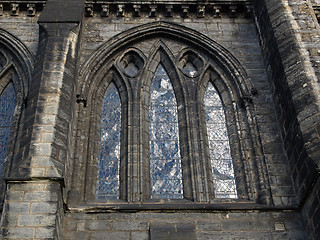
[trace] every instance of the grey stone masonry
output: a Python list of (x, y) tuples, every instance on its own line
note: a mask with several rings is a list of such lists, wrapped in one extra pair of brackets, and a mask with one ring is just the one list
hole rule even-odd
[(58, 239), (59, 233), (62, 229), (61, 220), (60, 220), (63, 216), (63, 211), (61, 191), (61, 184), (56, 182), (46, 181), (44, 181), (8, 182), (1, 222), (1, 236), (6, 239)]
[(127, 213), (104, 213), (96, 214), (70, 213), (66, 214), (64, 224), (64, 239), (69, 240), (80, 238), (83, 239), (105, 239), (116, 240), (121, 239), (125, 240), (174, 239), (198, 240), (209, 239), (262, 239), (266, 240), (281, 239), (291, 239), (302, 240), (306, 239), (304, 228), (300, 213), (282, 211), (276, 212), (242, 211), (231, 212), (214, 213), (206, 212), (181, 212), (161, 213), (149, 212)]
[(319, 68), (318, 64), (320, 47), (319, 42), (320, 29), (310, 1), (304, 0), (294, 1), (276, 1), (270, 0), (268, 1), (254, 1), (254, 8), (262, 46), (265, 56), (273, 88), (276, 108), (279, 120), (281, 124), (281, 131), (285, 149), (289, 161), (290, 173), (295, 184), (299, 206), (304, 208), (304, 212), (305, 222), (309, 229), (309, 239), (319, 239), (319, 218), (315, 215), (319, 210), (319, 199), (316, 186), (319, 178), (320, 146), (319, 124), (320, 120), (319, 107)]
[[(78, 240), (112, 239), (136, 240), (271, 239), (320, 240), (320, 56), (320, 0), (112, 0), (0, 0), (0, 95), (1, 99), (0, 134), (1, 173), (0, 180), (0, 239), (55, 239)], [(165, 144), (167, 129), (176, 135), (173, 152), (156, 152), (150, 142), (150, 91), (155, 74), (160, 64), (164, 68), (173, 88), (177, 109), (178, 126), (174, 126), (174, 130), (163, 127), (157, 134)], [(121, 116), (119, 147), (113, 153), (119, 160), (119, 166), (109, 167), (116, 173), (112, 180), (119, 180), (116, 199), (97, 197), (97, 182), (106, 190), (110, 175), (101, 165), (110, 165), (108, 161), (100, 162), (101, 119), (108, 119), (103, 115), (103, 99), (111, 83), (116, 88), (120, 96)], [(151, 193), (155, 174), (150, 159), (155, 152), (159, 154), (159, 170), (165, 165), (164, 155), (176, 155), (166, 162), (181, 159), (181, 169), (171, 175), (181, 175), (182, 199), (155, 199)], [(208, 128), (204, 96), (209, 84), (213, 85), (222, 103), (218, 110), (226, 123)], [(13, 123), (10, 128), (5, 120), (7, 103), (2, 91), (12, 82), (16, 97)], [(216, 191), (215, 171), (221, 175), (226, 188), (236, 188), (236, 193), (228, 198), (219, 197)], [(220, 165), (221, 173), (211, 165), (215, 159)], [(230, 169), (234, 169), (234, 185), (230, 175)], [(5, 127), (9, 135), (3, 135)], [(216, 154), (213, 161), (211, 151)], [(135, 73), (129, 74), (131, 67)]]

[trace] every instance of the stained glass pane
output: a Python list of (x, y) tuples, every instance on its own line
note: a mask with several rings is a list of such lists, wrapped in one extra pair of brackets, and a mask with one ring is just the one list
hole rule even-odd
[(197, 71), (198, 71), (196, 67), (193, 63), (189, 62), (188, 61), (184, 68), (185, 73), (186, 73), (192, 77), (196, 75)]
[(12, 83), (10, 83), (5, 89), (1, 95), (0, 98), (0, 174), (1, 174), (4, 161), (5, 157), (6, 157), (7, 145), (8, 144), (11, 130), (11, 126), (13, 121), (14, 112), (16, 104), (16, 94)]
[(151, 197), (154, 199), (178, 199), (183, 198), (181, 159), (179, 144), (179, 135), (178, 118), (177, 103), (175, 97), (173, 88), (168, 75), (162, 65), (159, 66), (155, 74), (151, 88), (149, 110), (149, 117), (150, 123), (149, 127), (150, 139), (150, 162), (152, 189)]
[(96, 199), (119, 199), (119, 179), (120, 157), (120, 145), (121, 123), (121, 103), (118, 91), (113, 83), (111, 83), (106, 92), (103, 100), (102, 107), (100, 130), (99, 159), (96, 194)]
[(204, 97), (205, 111), (205, 116), (208, 135), (210, 154), (213, 176), (215, 196), (217, 198), (237, 198), (237, 194), (234, 174), (233, 163), (230, 152), (230, 146), (227, 131), (224, 111), (221, 100), (212, 83), (209, 83), (207, 90)]

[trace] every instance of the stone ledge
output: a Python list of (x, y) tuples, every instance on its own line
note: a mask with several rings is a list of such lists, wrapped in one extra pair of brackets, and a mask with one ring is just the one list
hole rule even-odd
[(173, 203), (131, 203), (99, 204), (95, 203), (95, 204), (80, 205), (76, 207), (69, 207), (67, 212), (74, 213), (94, 213), (117, 212), (134, 212), (147, 211), (176, 212), (190, 210), (214, 212), (219, 211), (246, 211), (250, 210), (273, 211), (284, 211), (282, 210), (291, 211), (296, 211), (298, 208), (294, 206), (274, 206), (259, 204), (253, 202), (241, 200), (232, 200), (233, 202), (207, 203), (194, 203), (190, 201), (185, 200), (181, 200), (181, 202), (177, 201)]

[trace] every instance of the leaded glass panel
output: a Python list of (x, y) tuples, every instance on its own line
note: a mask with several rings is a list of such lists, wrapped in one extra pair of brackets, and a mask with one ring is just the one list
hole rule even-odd
[(11, 129), (12, 121), (13, 123), (14, 112), (16, 104), (16, 95), (13, 84), (9, 83), (7, 87), (4, 90), (0, 97), (0, 174), (1, 174), (3, 166), (4, 160), (6, 156), (7, 147), (9, 140)]
[(151, 198), (156, 199), (178, 199), (183, 198), (181, 160), (179, 138), (178, 113), (177, 108), (177, 104), (173, 88), (170, 80), (163, 66), (160, 64), (155, 74), (151, 87), (149, 110), (149, 118), (150, 122), (149, 126), (150, 140), (150, 163), (152, 188)]
[(219, 96), (214, 87), (212, 83), (210, 82), (204, 96), (205, 113), (205, 117), (207, 129), (210, 153), (211, 162), (213, 177), (215, 197), (218, 198), (237, 198), (237, 194), (234, 174), (233, 163), (230, 152), (230, 147), (228, 135), (226, 126), (225, 115), (222, 103)]
[(119, 199), (119, 179), (120, 157), (120, 146), (121, 124), (121, 103), (118, 91), (113, 83), (111, 83), (106, 92), (103, 100), (102, 107), (100, 129), (99, 159), (96, 194), (96, 199)]

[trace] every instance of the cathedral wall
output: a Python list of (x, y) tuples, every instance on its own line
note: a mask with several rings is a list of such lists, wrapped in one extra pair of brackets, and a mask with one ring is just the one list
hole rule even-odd
[(7, 31), (22, 41), (29, 49), (33, 54), (34, 55), (36, 55), (38, 47), (39, 33), (39, 26), (37, 22), (38, 19), (40, 15), (40, 12), (35, 14), (35, 16), (27, 16), (27, 13), (25, 11), (21, 11), (18, 16), (12, 16), (10, 12), (11, 11), (4, 11), (2, 16), (0, 16), (0, 28), (1, 28)]
[[(206, 13), (191, 0), (189, 8), (181, 1), (173, 8), (168, 8), (162, 3), (158, 7), (144, 2), (141, 8), (129, 3), (125, 11), (121, 4), (110, 2), (110, 8), (98, 3), (79, 0), (49, 0), (47, 9), (38, 25), (42, 3), (28, 9), (25, 3), (17, 14), (12, 6), (7, 3), (0, 13), (0, 27), (22, 41), (36, 57), (36, 64), (33, 74), (30, 94), (24, 103), (29, 110), (27, 118), (33, 119), (37, 111), (37, 120), (20, 123), (39, 132), (38, 136), (26, 138), (22, 144), (33, 144), (36, 140), (44, 144), (30, 152), (30, 159), (18, 152), (15, 157), (25, 163), (15, 172), (5, 173), (12, 178), (6, 178), (6, 191), (1, 223), (1, 235), (9, 239), (124, 239), (128, 240), (163, 239), (318, 239), (320, 230), (319, 158), (319, 90), (318, 86), (319, 38), (319, 5), (313, 12), (311, 4), (320, 5), (319, 0), (254, 0), (252, 9), (251, 1), (239, 0), (237, 7), (226, 5), (216, 9), (216, 3), (209, 6)], [(248, 75), (246, 80), (253, 84), (246, 95), (238, 96), (236, 90), (227, 94), (233, 95), (236, 113), (245, 120), (236, 122), (246, 134), (252, 138), (230, 139), (231, 146), (248, 141), (251, 148), (240, 149), (245, 153), (252, 151), (254, 160), (233, 154), (234, 159), (247, 163), (251, 160), (253, 172), (242, 168), (242, 175), (263, 176), (245, 184), (257, 191), (250, 194), (255, 198), (226, 199), (212, 199), (203, 202), (192, 199), (181, 203), (170, 204), (138, 201), (134, 197), (115, 202), (96, 202), (91, 198), (95, 192), (96, 171), (89, 167), (89, 161), (96, 161), (89, 146), (95, 146), (90, 140), (99, 138), (85, 135), (91, 125), (98, 126), (100, 122), (90, 120), (97, 111), (89, 104), (95, 101), (82, 94), (84, 89), (91, 91), (100, 87), (105, 73), (89, 75), (100, 67), (99, 62), (90, 61), (105, 50), (107, 44), (115, 46), (116, 52), (110, 51), (110, 59), (117, 59), (130, 46), (147, 56), (151, 53), (154, 40), (162, 37), (156, 34), (145, 40), (139, 37), (118, 49), (116, 45), (119, 35), (123, 36), (133, 28), (137, 29), (145, 24), (170, 22), (197, 31), (201, 40), (213, 40), (234, 58), (241, 70)], [(177, 59), (181, 50), (188, 47), (194, 51), (201, 45), (166, 37), (163, 43), (172, 53), (172, 59)], [(47, 123), (41, 119), (51, 120), (52, 133), (48, 139)], [(43, 165), (58, 175), (41, 174)], [(58, 145), (60, 150), (47, 153), (51, 147)], [(196, 121), (194, 116), (187, 116), (186, 122)], [(186, 103), (185, 108), (194, 110), (192, 104)], [(52, 95), (57, 99), (54, 104), (49, 103)], [(136, 121), (134, 111), (127, 114)], [(45, 107), (49, 107), (49, 118), (44, 111)], [(142, 195), (138, 187), (133, 194)], [(146, 138), (141, 146), (149, 145)], [(134, 160), (140, 155), (133, 151)], [(243, 182), (238, 187), (245, 190)], [(58, 163), (49, 157), (58, 158)], [(187, 89), (192, 81), (186, 82)], [(39, 43), (39, 29), (42, 34)], [(88, 197), (88, 190), (94, 193)], [(39, 158), (31, 158), (38, 154)], [(261, 163), (258, 167), (254, 163)]]
[(167, 239), (233, 239), (305, 239), (304, 227), (299, 213), (291, 212), (281, 212), (253, 211), (249, 211), (203, 212), (176, 212), (166, 213), (148, 212), (126, 213), (106, 213), (94, 214), (72, 213), (66, 214), (64, 225), (64, 239), (117, 239), (130, 240)]

